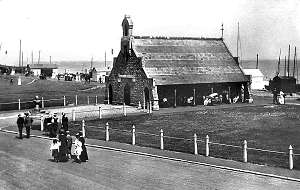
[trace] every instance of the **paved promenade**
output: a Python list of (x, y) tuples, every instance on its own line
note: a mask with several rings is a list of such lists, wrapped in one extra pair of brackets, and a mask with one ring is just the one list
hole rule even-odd
[[(90, 139), (87, 139), (87, 143), (91, 145), (88, 149), (90, 160), (86, 163), (77, 164), (71, 160), (65, 163), (52, 163), (49, 149), (50, 143), (50, 139), (40, 138), (42, 135), (41, 131), (32, 130), (33, 138), (20, 140), (16, 138), (16, 134), (4, 130), (17, 131), (16, 123), (16, 116), (18, 112), (0, 113), (0, 114), (0, 153), (0, 189), (114, 189), (229, 189), (300, 189), (300, 171), (277, 168), (214, 158), (150, 148), (135, 146), (114, 142), (108, 142)], [(173, 110), (169, 109), (162, 109), (159, 114), (167, 113)], [(181, 111), (190, 111), (190, 109), (198, 109), (200, 108), (181, 108)], [(52, 112), (62, 111), (61, 108), (53, 108)], [(84, 107), (83, 109), (90, 109), (94, 107)], [(82, 109), (78, 106), (76, 109)], [(64, 109), (63, 112), (69, 111)]]
[(0, 189), (128, 189), (130, 190), (139, 189), (232, 189), (300, 189), (300, 183), (296, 182), (244, 173), (237, 172), (204, 166), (146, 156), (110, 150), (94, 148), (88, 148), (88, 152), (90, 158), (89, 162), (80, 164), (70, 161), (62, 163), (51, 162), (49, 148), (50, 141), (42, 138), (16, 139), (14, 134), (0, 132)]

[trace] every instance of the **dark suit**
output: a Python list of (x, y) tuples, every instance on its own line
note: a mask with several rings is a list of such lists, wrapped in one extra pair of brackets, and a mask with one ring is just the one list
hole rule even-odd
[(33, 119), (28, 116), (26, 116), (24, 120), (24, 124), (26, 129), (27, 138), (31, 137), (30, 136), (30, 131), (33, 120)]
[(19, 138), (22, 139), (22, 134), (24, 122), (24, 118), (19, 116), (18, 117), (17, 122), (19, 133)]

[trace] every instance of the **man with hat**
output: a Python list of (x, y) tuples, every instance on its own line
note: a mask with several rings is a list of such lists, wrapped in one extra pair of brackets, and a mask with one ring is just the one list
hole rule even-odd
[(30, 138), (30, 131), (33, 120), (30, 116), (29, 118), (29, 112), (26, 112), (25, 114), (24, 125), (26, 129), (26, 137), (29, 138)]
[(19, 132), (19, 138), (22, 139), (22, 132), (24, 123), (24, 119), (22, 114), (18, 114), (17, 124)]

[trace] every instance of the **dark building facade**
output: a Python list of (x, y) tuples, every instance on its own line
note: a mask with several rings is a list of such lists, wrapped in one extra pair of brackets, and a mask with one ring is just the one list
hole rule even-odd
[[(132, 36), (133, 24), (129, 16), (125, 16), (122, 23), (123, 33), (121, 41), (121, 49), (117, 57), (114, 58), (113, 67), (107, 81), (107, 96), (109, 103), (115, 103), (136, 104), (140, 103), (146, 105), (152, 101), (154, 111), (163, 106), (194, 105), (203, 104), (203, 97), (212, 93), (225, 94), (231, 98), (238, 96), (247, 98), (249, 80), (242, 71), (238, 63), (234, 58), (226, 46), (222, 38), (200, 38), (178, 37), (164, 37)], [(242, 96), (241, 93), (247, 95)]]

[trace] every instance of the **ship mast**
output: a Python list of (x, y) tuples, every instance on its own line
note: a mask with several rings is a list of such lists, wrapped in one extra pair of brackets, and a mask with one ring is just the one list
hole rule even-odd
[(280, 73), (280, 60), (281, 52), (281, 48), (280, 50), (278, 63), (278, 67), (277, 72), (278, 70), (278, 76)]

